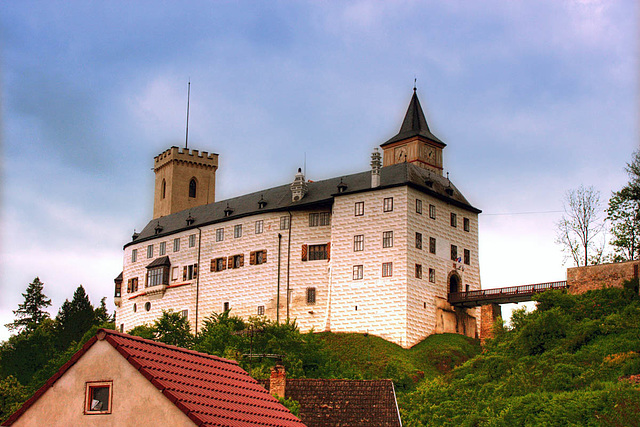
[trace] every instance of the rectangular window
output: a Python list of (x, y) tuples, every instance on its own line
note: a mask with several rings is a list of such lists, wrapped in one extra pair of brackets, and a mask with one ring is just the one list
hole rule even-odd
[(361, 251), (365, 250), (364, 249), (364, 235), (355, 235), (354, 238), (354, 252)]
[(137, 249), (133, 249), (131, 253), (131, 263), (136, 262), (137, 258)]
[(261, 305), (257, 307), (257, 315), (262, 316), (265, 314), (265, 306), (263, 305)]
[(285, 230), (289, 229), (290, 225), (290, 217), (288, 216), (283, 216), (281, 217), (280, 218), (280, 228), (281, 230)]
[(161, 267), (152, 268), (148, 270), (147, 275), (147, 280), (146, 287), (150, 287), (160, 285), (164, 285), (168, 284), (168, 273), (169, 275), (168, 267), (164, 266), (159, 266)]
[(393, 272), (393, 267), (392, 262), (382, 263), (382, 277), (391, 277)]
[(429, 252), (432, 254), (436, 254), (436, 238), (432, 237), (430, 237), (429, 242)]
[(233, 255), (228, 258), (228, 263), (227, 268), (230, 269), (234, 269), (239, 268), (244, 266), (244, 256), (241, 254), (237, 255)]
[(183, 267), (183, 280), (192, 280), (196, 278), (198, 273), (198, 263), (186, 266)]
[(422, 200), (418, 199), (416, 199), (416, 213), (421, 214), (422, 214)]
[(137, 278), (132, 278), (128, 280), (127, 287), (127, 292), (131, 293), (133, 292), (137, 292), (138, 288), (138, 278), (136, 277)]
[(364, 202), (356, 202), (354, 208), (354, 216), (360, 216), (364, 215)]
[(422, 234), (418, 232), (416, 232), (415, 235), (415, 247), (418, 249), (422, 249)]
[(172, 281), (174, 281), (178, 280), (178, 271), (179, 273), (178, 267), (173, 267), (172, 270)]
[(224, 302), (223, 305), (223, 312), (226, 312), (230, 310), (230, 303), (228, 302)]
[(466, 249), (464, 249), (464, 264), (469, 265), (470, 265), (470, 250)]
[(383, 201), (383, 212), (388, 212), (393, 211), (393, 197), (388, 197), (390, 198), (384, 198)]
[(153, 245), (148, 245), (147, 248), (147, 258), (152, 258), (154, 250)]
[(452, 212), (450, 218), (450, 223), (452, 227), (457, 227), (457, 216), (456, 214)]
[(196, 241), (196, 235), (194, 234), (190, 235), (189, 236), (189, 247), (195, 247)]
[(387, 231), (383, 232), (383, 248), (386, 248), (393, 247), (393, 231)]
[(433, 283), (435, 283), (436, 279), (436, 274), (435, 269), (431, 268), (429, 270), (429, 281)]
[(415, 277), (419, 279), (423, 278), (422, 277), (422, 265), (420, 264), (415, 264)]
[(432, 219), (436, 219), (436, 206), (431, 204), (429, 206), (429, 217)]
[(330, 225), (330, 213), (326, 212), (321, 212), (323, 213), (310, 213), (309, 216), (309, 227), (323, 226), (327, 226)]
[(456, 261), (458, 260), (457, 251), (457, 246), (455, 245), (451, 245), (451, 260)]
[(260, 220), (255, 222), (255, 234), (259, 234), (263, 233), (263, 220)]
[(242, 236), (242, 224), (238, 224), (234, 226), (234, 238), (241, 238)]
[(180, 238), (175, 238), (173, 241), (173, 250), (174, 252), (178, 252), (180, 249)]
[(318, 260), (324, 260), (328, 259), (327, 248), (326, 244), (320, 245), (308, 245), (308, 257), (309, 261)]
[(161, 242), (159, 246), (159, 255), (162, 256), (166, 254), (166, 242)]
[(186, 309), (181, 311), (181, 316), (186, 319), (188, 319), (188, 309)]
[(214, 272), (218, 272), (222, 271), (226, 269), (226, 258), (222, 257), (218, 258), (216, 258), (211, 260), (210, 269), (210, 271)]
[(469, 218), (463, 218), (463, 228), (465, 232), (469, 232), (470, 230), (470, 222)]
[(315, 304), (316, 302), (316, 288), (312, 288), (314, 287), (310, 288), (307, 288), (306, 292), (306, 296), (307, 304)]
[(363, 265), (354, 265), (353, 268), (353, 280), (359, 280), (363, 279)]
[(260, 251), (256, 251), (250, 252), (250, 265), (259, 265), (267, 262), (267, 251), (265, 250), (258, 250)]
[(224, 228), (220, 228), (216, 229), (216, 240), (217, 242), (224, 241)]
[(102, 381), (100, 382), (86, 382), (85, 404), (84, 413), (87, 414), (107, 414), (111, 413), (112, 391), (112, 381)]

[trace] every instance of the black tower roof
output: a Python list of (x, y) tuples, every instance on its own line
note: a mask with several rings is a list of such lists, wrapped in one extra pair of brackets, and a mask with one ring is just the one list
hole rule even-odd
[(438, 143), (444, 147), (446, 144), (444, 143), (431, 133), (421, 106), (416, 93), (416, 89), (414, 86), (414, 91), (399, 133), (381, 145), (383, 147), (394, 142), (404, 140), (416, 136), (421, 136), (431, 141)]

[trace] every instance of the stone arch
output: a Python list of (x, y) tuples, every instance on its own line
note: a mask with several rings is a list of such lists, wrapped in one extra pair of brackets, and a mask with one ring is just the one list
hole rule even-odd
[(463, 291), (462, 286), (462, 280), (460, 276), (457, 271), (451, 271), (448, 276), (447, 281), (447, 292), (450, 293), (462, 292)]
[(189, 199), (190, 198), (196, 198), (197, 190), (197, 181), (195, 177), (192, 177), (189, 183), (188, 192)]

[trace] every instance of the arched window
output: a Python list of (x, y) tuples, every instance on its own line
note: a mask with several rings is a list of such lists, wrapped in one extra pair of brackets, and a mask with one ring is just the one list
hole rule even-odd
[(162, 199), (165, 199), (166, 197), (166, 181), (163, 179), (162, 183), (161, 194)]
[(197, 186), (195, 178), (192, 178), (189, 183), (189, 197), (191, 198), (195, 198), (196, 196), (196, 190)]

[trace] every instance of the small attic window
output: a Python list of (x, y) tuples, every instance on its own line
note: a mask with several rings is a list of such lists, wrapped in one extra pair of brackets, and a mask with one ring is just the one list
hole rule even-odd
[(195, 220), (191, 215), (190, 212), (188, 216), (186, 219), (187, 226), (189, 226), (193, 224)]
[(347, 189), (348, 188), (347, 184), (344, 183), (342, 179), (341, 180), (337, 187), (338, 189), (338, 193), (344, 193)]
[(258, 205), (259, 209), (262, 209), (266, 207), (267, 203), (261, 195), (261, 199), (258, 201)]
[(425, 181), (425, 185), (429, 187), (432, 187), (433, 185), (433, 180), (432, 182), (431, 178), (427, 178)]
[(154, 230), (156, 235), (160, 234), (162, 232), (163, 228), (159, 223), (160, 222), (158, 222)]
[(84, 414), (89, 415), (110, 414), (112, 405), (112, 381), (102, 381), (100, 382), (87, 382), (86, 385), (85, 401)]
[(224, 216), (226, 217), (230, 217), (233, 212), (233, 209), (229, 207), (229, 205), (228, 204), (224, 211)]
[(445, 190), (446, 193), (451, 196), (452, 194), (453, 196), (454, 192), (453, 188), (449, 187), (448, 186)]

